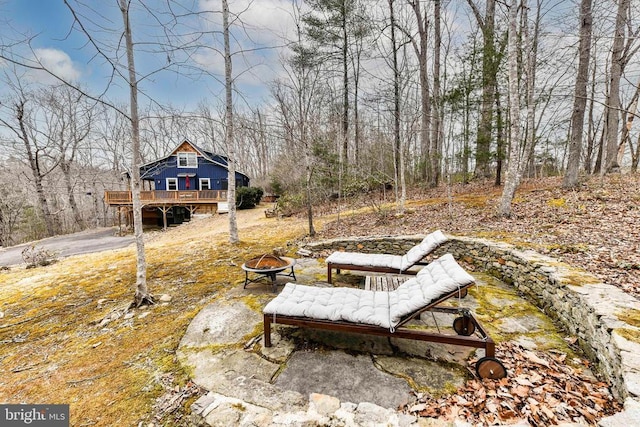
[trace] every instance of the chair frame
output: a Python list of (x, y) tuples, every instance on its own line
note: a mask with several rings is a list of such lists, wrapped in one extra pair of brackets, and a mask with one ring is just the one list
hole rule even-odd
[[(264, 314), (264, 347), (271, 347), (271, 324), (274, 323), (308, 328), (329, 330), (342, 332), (410, 339), (415, 340), (456, 345), (479, 348), (485, 348), (485, 358), (495, 358), (495, 343), (471, 313), (468, 309), (452, 307), (436, 307), (441, 303), (453, 297), (464, 297), (468, 288), (476, 284), (471, 283), (445, 295), (428, 305), (404, 317), (392, 332), (387, 328), (373, 325), (340, 321), (332, 321), (276, 314)], [(404, 327), (409, 321), (415, 318), (425, 311), (442, 312), (462, 315), (464, 325), (473, 324), (480, 337), (453, 335), (429, 332)]]
[(340, 274), (341, 270), (373, 272), (395, 274), (416, 275), (418, 271), (414, 270), (409, 270), (413, 267), (418, 266), (425, 266), (429, 263), (421, 261), (414, 263), (403, 270), (395, 268), (378, 266), (364, 266), (341, 263), (335, 263), (327, 262), (327, 282), (332, 284), (332, 270), (336, 269), (336, 274)]

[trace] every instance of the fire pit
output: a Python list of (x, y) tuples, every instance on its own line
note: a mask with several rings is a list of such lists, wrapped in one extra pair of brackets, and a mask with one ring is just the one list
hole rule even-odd
[[(245, 278), (244, 289), (250, 283), (256, 282), (264, 277), (269, 277), (271, 280), (274, 292), (277, 290), (276, 276), (279, 274), (283, 276), (292, 277), (294, 281), (296, 279), (294, 271), (295, 259), (286, 257), (280, 257), (270, 254), (265, 254), (253, 258), (245, 262), (241, 267), (245, 272)], [(253, 279), (249, 279), (249, 272), (258, 274), (259, 276)], [(281, 273), (287, 269), (291, 270), (287, 273)]]

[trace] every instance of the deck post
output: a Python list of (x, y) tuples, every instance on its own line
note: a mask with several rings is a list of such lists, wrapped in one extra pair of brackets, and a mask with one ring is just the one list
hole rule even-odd
[(166, 214), (168, 209), (167, 210), (166, 205), (161, 206), (163, 207), (158, 207), (158, 209), (162, 212), (163, 220), (163, 231), (166, 231), (167, 229), (167, 218)]
[(121, 207), (119, 207), (117, 208), (118, 214), (118, 219), (119, 235), (122, 236), (122, 227), (121, 222), (122, 224), (121, 218), (122, 214)]

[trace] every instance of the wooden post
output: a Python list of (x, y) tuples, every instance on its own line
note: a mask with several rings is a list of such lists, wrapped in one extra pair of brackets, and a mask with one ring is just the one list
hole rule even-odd
[(119, 233), (120, 237), (122, 234), (121, 217), (121, 213), (122, 213), (120, 205), (117, 209), (118, 213), (118, 219)]
[(163, 218), (163, 230), (166, 231), (167, 229), (167, 221), (166, 212), (171, 208), (167, 208), (166, 205), (164, 205), (160, 207), (159, 205), (158, 209), (162, 212)]
[(271, 330), (271, 320), (269, 316), (271, 315), (267, 314), (264, 314), (263, 318), (264, 330), (264, 347), (271, 347), (271, 334), (270, 336)]

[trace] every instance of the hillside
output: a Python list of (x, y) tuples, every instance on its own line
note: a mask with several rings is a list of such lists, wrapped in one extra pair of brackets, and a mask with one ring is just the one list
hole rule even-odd
[[(333, 221), (319, 232), (319, 239), (341, 236), (415, 234), (439, 228), (447, 233), (474, 236), (506, 241), (515, 245), (534, 249), (588, 271), (607, 283), (618, 286), (636, 297), (640, 296), (640, 175), (615, 175), (589, 179), (580, 189), (568, 191), (561, 189), (561, 177), (525, 181), (515, 196), (512, 218), (502, 218), (496, 214), (501, 190), (488, 183), (459, 184), (432, 189), (414, 189), (409, 195), (405, 215), (399, 216), (390, 208), (381, 208), (381, 202), (355, 202), (343, 211), (339, 221)], [(375, 206), (373, 214), (353, 213), (358, 206)]]
[[(237, 212), (242, 243), (234, 247), (227, 242), (226, 215), (203, 219), (163, 232), (147, 233), (148, 280), (151, 292), (160, 299), (157, 306), (126, 310), (133, 297), (135, 266), (132, 248), (66, 258), (53, 265), (27, 270), (18, 266), (0, 273), (0, 359), (7, 371), (0, 381), (0, 400), (7, 402), (71, 402), (73, 425), (135, 425), (142, 421), (148, 423), (175, 398), (176, 405), (186, 409), (200, 392), (176, 363), (175, 350), (189, 323), (201, 309), (219, 297), (225, 299), (228, 290), (242, 283), (243, 275), (239, 265), (249, 257), (304, 238), (306, 218), (266, 219), (262, 209)], [(590, 180), (583, 188), (568, 193), (560, 189), (558, 178), (526, 182), (517, 195), (513, 218), (505, 219), (494, 215), (500, 191), (491, 185), (475, 184), (412, 191), (405, 215), (397, 216), (383, 201), (374, 201), (370, 194), (341, 207), (339, 217), (335, 204), (319, 207), (319, 211), (333, 214), (316, 218), (319, 239), (345, 235), (416, 234), (439, 228), (448, 233), (480, 236), (535, 248), (593, 273), (637, 296), (640, 290), (640, 261), (638, 251), (640, 239), (640, 188), (637, 176), (616, 176)], [(185, 410), (170, 415), (175, 425), (184, 425)]]

